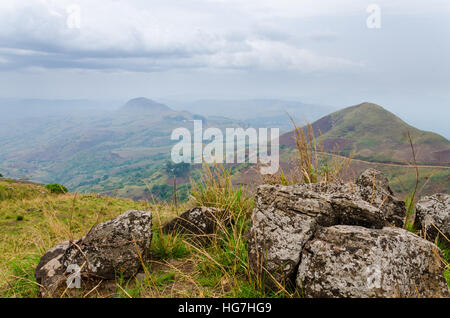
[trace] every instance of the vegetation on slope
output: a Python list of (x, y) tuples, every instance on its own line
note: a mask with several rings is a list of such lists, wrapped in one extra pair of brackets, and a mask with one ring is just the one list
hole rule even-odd
[[(408, 163), (411, 158), (408, 136), (409, 130), (417, 150), (417, 164), (449, 165), (450, 141), (437, 134), (420, 130), (409, 125), (393, 114), (378, 105), (370, 103), (363, 103), (333, 113), (320, 119), (312, 124), (315, 136), (323, 142), (325, 151), (330, 152), (336, 151), (336, 146), (340, 153), (346, 155), (353, 153), (354, 158), (377, 162)], [(285, 144), (291, 147), (295, 147), (294, 133), (290, 132), (281, 137), (281, 144)]]

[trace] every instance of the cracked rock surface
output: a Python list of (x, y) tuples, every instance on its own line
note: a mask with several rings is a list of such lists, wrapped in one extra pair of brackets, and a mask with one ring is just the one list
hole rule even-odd
[(307, 242), (302, 252), (296, 280), (297, 285), (305, 297), (335, 297), (344, 298), (355, 297), (359, 298), (372, 297), (449, 297), (446, 280), (443, 275), (442, 253), (435, 245), (411, 233), (399, 228), (387, 227), (380, 229), (372, 229), (356, 226), (337, 225), (336, 226), (320, 228), (311, 240)]
[(249, 233), (249, 259), (251, 268), (258, 273), (268, 272), (276, 281), (282, 283), (293, 279), (299, 263), (302, 249), (306, 243), (320, 227), (324, 227), (336, 225), (353, 225), (380, 229), (388, 225), (402, 226), (406, 213), (404, 202), (394, 197), (385, 176), (373, 169), (368, 169), (360, 175), (356, 183), (299, 184), (291, 186), (273, 185), (263, 185), (258, 188), (252, 218), (252, 224)]

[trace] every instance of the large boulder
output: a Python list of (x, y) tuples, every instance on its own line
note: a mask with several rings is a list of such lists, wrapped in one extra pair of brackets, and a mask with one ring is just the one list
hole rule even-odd
[[(434, 242), (434, 241), (438, 235), (442, 242), (446, 242), (449, 245), (448, 239), (450, 239), (450, 195), (441, 193), (421, 198), (416, 205), (416, 212), (415, 223), (416, 227), (422, 231), (424, 237)], [(443, 237), (444, 234), (446, 238)]]
[(362, 174), (356, 184), (351, 183), (301, 184), (291, 186), (271, 185), (263, 185), (257, 188), (255, 207), (252, 214), (252, 224), (248, 234), (249, 242), (249, 262), (253, 271), (267, 277), (266, 282), (270, 285), (274, 285), (275, 281), (282, 284), (289, 280), (293, 280), (300, 258), (301, 251), (306, 243), (320, 226), (345, 225), (358, 225), (373, 228), (381, 228), (388, 225), (397, 225), (402, 226), (406, 211), (404, 202), (396, 199), (393, 195), (382, 175), (373, 169)]
[(74, 242), (67, 241), (59, 244), (43, 256), (35, 271), (36, 281), (42, 285), (41, 294), (45, 297), (52, 297), (59, 288), (64, 287), (68, 272), (80, 268), (80, 278), (107, 279), (114, 279), (118, 273), (125, 278), (131, 277), (136, 274), (145, 260), (149, 257), (152, 237), (152, 216), (150, 212), (130, 210), (116, 218), (93, 227), (83, 238)]
[(370, 229), (362, 227), (338, 225), (336, 226), (320, 228), (315, 234), (313, 238), (307, 242), (301, 254), (301, 258), (296, 281), (297, 285), (305, 297), (445, 297), (449, 296), (446, 281), (443, 274), (444, 267), (441, 261), (442, 253), (435, 245), (417, 236), (402, 229), (388, 227), (381, 229)]

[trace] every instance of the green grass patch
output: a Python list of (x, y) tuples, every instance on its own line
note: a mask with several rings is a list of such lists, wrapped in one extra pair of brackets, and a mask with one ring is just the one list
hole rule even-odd
[(155, 255), (162, 259), (174, 259), (183, 258), (189, 256), (190, 252), (189, 247), (185, 243), (182, 236), (174, 234), (164, 234), (159, 231), (154, 231), (152, 239), (152, 245), (151, 252)]

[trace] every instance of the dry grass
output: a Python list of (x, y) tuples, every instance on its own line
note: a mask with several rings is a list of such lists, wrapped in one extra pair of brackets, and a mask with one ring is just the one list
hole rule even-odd
[(236, 297), (273, 297), (290, 295), (283, 286), (278, 290), (267, 290), (262, 280), (250, 269), (248, 259), (248, 250), (246, 234), (250, 224), (250, 215), (254, 205), (254, 200), (245, 187), (232, 185), (231, 171), (219, 165), (209, 166), (204, 164), (204, 171), (202, 180), (192, 183), (192, 195), (190, 204), (197, 206), (208, 206), (217, 208), (222, 213), (216, 217), (217, 229), (213, 235), (209, 246), (205, 247), (187, 242), (194, 254), (198, 257), (201, 274), (205, 283), (221, 290), (221, 294)]
[[(324, 152), (324, 146), (320, 141), (320, 137), (316, 138), (312, 125), (308, 123), (305, 127), (298, 127), (292, 117), (288, 114), (294, 126), (294, 134), (296, 145), (297, 157), (293, 163), (293, 168), (287, 175), (281, 168), (279, 173), (272, 175), (263, 176), (264, 183), (275, 184), (289, 185), (301, 183), (325, 183), (338, 181), (342, 181), (345, 177), (350, 175), (350, 165), (352, 160), (352, 156), (345, 158), (338, 156), (331, 156)], [(335, 152), (338, 153), (339, 149), (335, 148)]]

